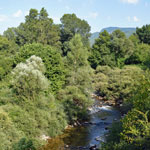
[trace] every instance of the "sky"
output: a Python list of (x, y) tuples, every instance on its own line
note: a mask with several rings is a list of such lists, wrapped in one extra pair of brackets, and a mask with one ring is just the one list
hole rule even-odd
[(102, 28), (109, 27), (142, 27), (143, 25), (150, 24), (150, 0), (0, 0), (0, 33), (2, 34), (9, 27), (16, 27), (22, 22), (24, 22), (25, 16), (28, 15), (30, 8), (34, 8), (40, 11), (40, 10), (43, 6), (47, 11), (49, 15), (49, 17), (53, 19), (56, 24), (60, 23), (60, 18), (65, 14), (70, 14), (75, 13), (78, 17), (87, 21), (91, 27), (91, 32), (99, 32)]

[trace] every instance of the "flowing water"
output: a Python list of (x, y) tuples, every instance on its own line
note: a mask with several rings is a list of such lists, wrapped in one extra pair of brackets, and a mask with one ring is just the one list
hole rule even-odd
[(121, 115), (119, 111), (115, 108), (110, 106), (106, 106), (106, 105), (101, 107), (97, 104), (90, 109), (89, 110), (90, 118), (90, 122), (86, 122), (83, 126), (76, 127), (68, 129), (65, 130), (64, 134), (55, 138), (49, 140), (48, 144), (45, 146), (44, 150), (79, 150), (77, 149), (84, 150), (88, 150), (90, 146), (95, 145), (98, 147), (100, 146), (101, 142), (105, 141), (105, 137), (108, 132), (108, 129), (111, 125), (113, 121), (116, 121), (120, 119)]

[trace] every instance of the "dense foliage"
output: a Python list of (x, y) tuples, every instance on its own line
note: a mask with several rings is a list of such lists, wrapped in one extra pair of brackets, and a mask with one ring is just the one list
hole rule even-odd
[(89, 44), (88, 38), (90, 37), (90, 27), (88, 23), (86, 22), (88, 21), (82, 20), (79, 18), (74, 14), (64, 14), (62, 18), (60, 20), (62, 24), (61, 25), (61, 42), (64, 43), (70, 40), (75, 34), (79, 34), (81, 35), (83, 44), (86, 46)]
[(0, 38), (0, 138), (0, 149), (5, 150), (34, 150), (42, 146), (46, 141), (47, 137), (53, 137), (62, 133), (68, 124), (73, 124), (78, 121), (82, 121), (88, 119), (88, 113), (87, 108), (92, 105), (91, 93), (94, 91), (105, 100), (111, 100), (116, 104), (122, 104), (125, 109), (127, 114), (123, 119), (112, 126), (107, 139), (107, 143), (103, 144), (102, 149), (107, 150), (146, 150), (150, 149), (149, 138), (150, 140), (150, 97), (149, 93), (150, 85), (149, 71), (150, 65), (150, 46), (149, 40), (150, 26), (148, 25), (136, 29), (136, 33), (127, 38), (124, 33), (119, 30), (115, 30), (110, 34), (106, 31), (100, 33), (92, 48), (89, 47), (90, 27), (86, 21), (79, 18), (74, 14), (64, 14), (61, 19), (61, 24), (57, 25), (53, 21), (49, 16), (46, 10), (43, 7), (39, 12), (35, 9), (30, 9), (29, 14), (25, 18), (25, 22), (14, 28), (8, 28)]
[(60, 47), (60, 43), (61, 44), (59, 40), (60, 38), (60, 30), (58, 26), (54, 24), (52, 19), (48, 17), (48, 15), (47, 11), (43, 8), (42, 8), (39, 13), (37, 9), (30, 9), (29, 16), (28, 14), (25, 18), (25, 23), (21, 23), (17, 28), (9, 28), (6, 32), (5, 30), (4, 34), (7, 38), (15, 41), (19, 46), (23, 46), (24, 44), (36, 42), (37, 43), (47, 44), (53, 46)]
[(138, 36), (141, 43), (143, 43), (150, 44), (150, 25), (146, 25), (141, 28), (138, 28), (136, 29), (136, 33)]
[(68, 69), (67, 78), (66, 87), (59, 92), (59, 96), (58, 97), (59, 99), (63, 99), (63, 102), (67, 111), (68, 117), (70, 118), (69, 120), (73, 121), (78, 119), (85, 119), (87, 114), (87, 110), (86, 109), (91, 103), (90, 95), (91, 91), (91, 79), (92, 71), (89, 65), (87, 60), (88, 58), (88, 52), (87, 50), (82, 43), (82, 39), (80, 35), (78, 34), (74, 36), (69, 43), (70, 50), (67, 55), (66, 58), (66, 64)]
[(134, 46), (131, 40), (126, 38), (125, 34), (119, 30), (114, 31), (112, 34), (109, 34), (105, 29), (104, 32), (100, 33), (99, 37), (100, 38), (96, 39), (95, 43), (92, 48), (91, 51), (91, 57), (90, 55), (89, 60), (90, 62), (92, 67), (95, 68), (99, 65), (104, 65), (121, 67), (123, 66), (126, 59), (132, 55), (134, 48)]
[(94, 86), (97, 93), (97, 94), (101, 96), (107, 100), (108, 99), (113, 100), (116, 104), (124, 101), (129, 99), (130, 96), (131, 98), (132, 92), (134, 89), (139, 83), (138, 81), (139, 79), (142, 75), (143, 71), (139, 67), (133, 66), (125, 66), (125, 67), (121, 69), (117, 68), (111, 68), (108, 66), (98, 66), (95, 72), (94, 81)]
[(113, 150), (146, 150), (150, 149), (149, 138), (150, 140), (150, 121), (149, 123), (150, 118), (149, 109), (150, 111), (149, 92), (149, 85), (150, 87), (149, 80), (149, 76), (148, 78), (146, 74), (143, 79), (140, 82), (141, 84), (137, 86), (136, 90), (135, 90), (134, 94), (129, 101), (132, 105), (132, 108), (127, 114), (121, 121), (122, 122), (117, 123), (117, 131), (116, 129), (116, 125), (113, 126), (109, 135), (107, 139), (107, 143), (102, 146), (102, 150), (109, 150), (110, 148)]
[(43, 8), (39, 12), (35, 9), (31, 9), (25, 18), (25, 22), (20, 24), (17, 28), (8, 28), (0, 38), (0, 97), (0, 134), (2, 138), (0, 138), (0, 149), (7, 150), (27, 150), (31, 149), (34, 150), (43, 145), (46, 141), (47, 137), (53, 137), (61, 133), (65, 129), (68, 124), (72, 124), (76, 121), (80, 120), (87, 119), (87, 107), (91, 105), (92, 101), (90, 97), (91, 91), (91, 80), (92, 70), (88, 62), (88, 58), (89, 54), (87, 49), (89, 41), (88, 40), (90, 33), (90, 27), (86, 21), (76, 17), (76, 14), (65, 14), (61, 19), (62, 24), (58, 25), (54, 24), (52, 19), (48, 17), (47, 11)]
[[(128, 108), (126, 112), (126, 116), (122, 118), (120, 122), (114, 124), (111, 129), (107, 138), (107, 142), (103, 144), (101, 149), (104, 150), (146, 150), (150, 149), (150, 143), (149, 145), (150, 135), (150, 116), (149, 109), (150, 111), (149, 90), (150, 86), (149, 69), (149, 53), (150, 51), (148, 43), (146, 40), (148, 32), (148, 25), (138, 28), (136, 34), (132, 35), (130, 39), (134, 45), (133, 53), (125, 61), (126, 64), (135, 64), (131, 66), (124, 67), (118, 70), (120, 74), (115, 81), (115, 78), (111, 79), (111, 77), (115, 76), (115, 69), (113, 68), (111, 76), (109, 76), (109, 72), (110, 68), (103, 66), (98, 67), (96, 72), (97, 76), (98, 83), (95, 83), (97, 86), (100, 94), (104, 94), (107, 96), (110, 92), (113, 97), (117, 94), (117, 96), (121, 94), (121, 98), (123, 105), (127, 104)], [(112, 88), (111, 84), (114, 82), (115, 83)], [(116, 86), (117, 84), (117, 90), (114, 90)], [(116, 84), (118, 83), (120, 79), (120, 83)], [(108, 85), (109, 82), (109, 87)]]
[(17, 64), (24, 61), (33, 55), (39, 56), (43, 61), (46, 68), (45, 72), (45, 76), (50, 80), (51, 84), (51, 89), (54, 93), (58, 91), (58, 90), (62, 88), (62, 87), (65, 82), (65, 77), (66, 73), (64, 64), (63, 59), (61, 56), (60, 51), (55, 48), (48, 45), (45, 46), (39, 43), (34, 43), (32, 44), (26, 44), (22, 47), (20, 49), (19, 53), (16, 55), (15, 60), (15, 64)]

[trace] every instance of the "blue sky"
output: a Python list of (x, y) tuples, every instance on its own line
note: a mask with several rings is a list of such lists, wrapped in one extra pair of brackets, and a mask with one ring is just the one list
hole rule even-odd
[(60, 23), (60, 18), (66, 13), (75, 13), (79, 18), (87, 20), (91, 27), (91, 32), (101, 31), (100, 30), (105, 27), (115, 26), (120, 27), (141, 27), (141, 26), (146, 24), (150, 24), (150, 16), (149, 18), (150, 10), (150, 0), (1, 0), (0, 3), (0, 33), (1, 33), (9, 27), (14, 27), (18, 26), (21, 22), (24, 22), (24, 18), (28, 13), (30, 9), (31, 8), (35, 8), (39, 10), (43, 7), (45, 7), (49, 14), (49, 17), (53, 18), (54, 22), (56, 23)]

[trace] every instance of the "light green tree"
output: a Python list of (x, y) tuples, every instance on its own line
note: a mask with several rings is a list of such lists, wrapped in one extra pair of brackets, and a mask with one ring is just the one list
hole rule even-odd
[(36, 97), (45, 91), (48, 90), (49, 83), (47, 79), (46, 79), (44, 75), (45, 69), (44, 65), (41, 58), (34, 56), (32, 56), (28, 59), (27, 59), (25, 63), (21, 63), (16, 66), (12, 72), (12, 78), (13, 76), (12, 83), (13, 89), (16, 94), (23, 98), (32, 99), (32, 100), (36, 99)]

